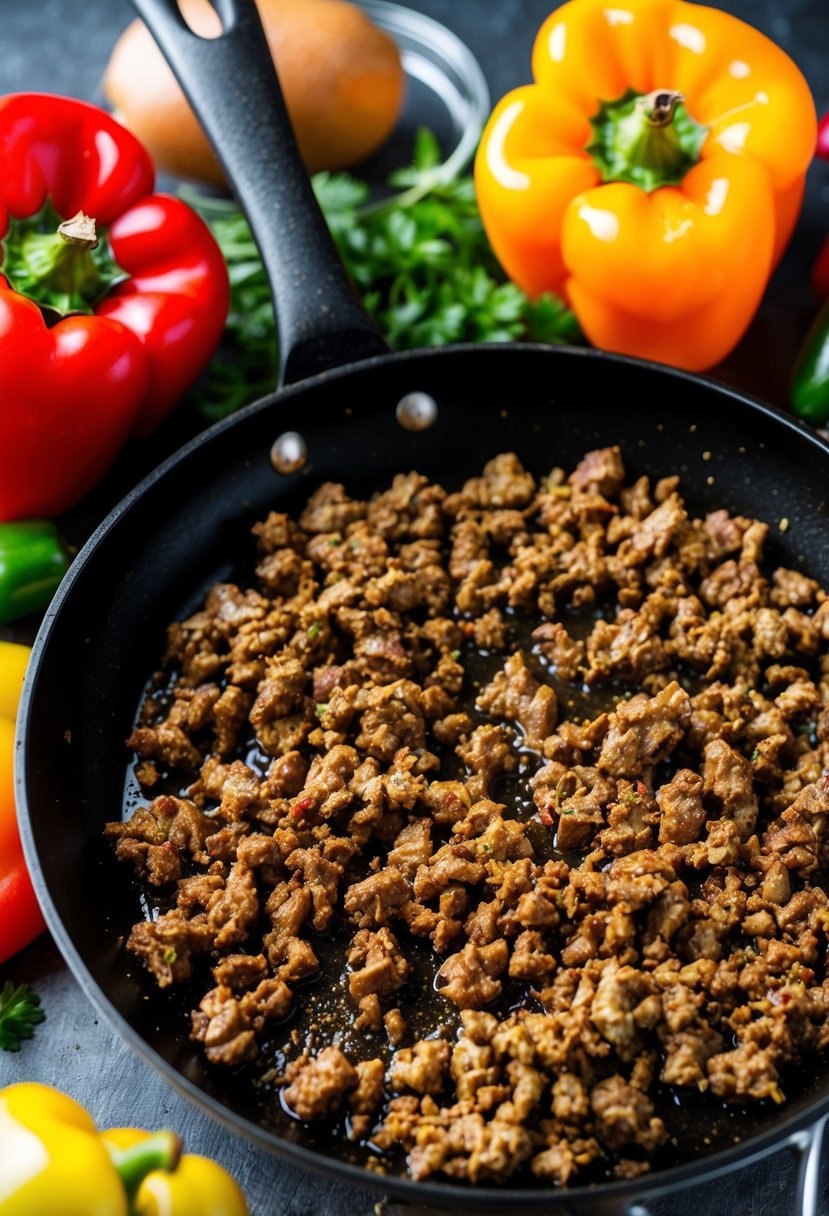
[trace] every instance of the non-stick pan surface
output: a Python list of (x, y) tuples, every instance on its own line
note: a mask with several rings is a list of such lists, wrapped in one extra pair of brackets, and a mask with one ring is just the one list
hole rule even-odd
[[(231, 1128), (304, 1165), (419, 1202), (478, 1210), (547, 1209), (564, 1199), (572, 1211), (620, 1211), (644, 1190), (669, 1189), (760, 1153), (829, 1110), (829, 1078), (825, 1070), (802, 1082), (786, 1109), (733, 1118), (733, 1146), (645, 1181), (605, 1184), (591, 1190), (477, 1189), (373, 1175), (343, 1159), (341, 1147), (259, 1105), (254, 1090), (239, 1086), (233, 1073), (206, 1065), (200, 1048), (186, 1039), (188, 1001), (157, 993), (150, 979), (124, 954), (124, 936), (140, 914), (131, 883), (102, 840), (102, 825), (122, 812), (127, 761), (123, 741), (130, 732), (146, 680), (159, 663), (167, 623), (193, 612), (213, 581), (243, 577), (252, 559), (251, 524), (272, 509), (294, 511), (321, 480), (341, 480), (355, 497), (386, 487), (397, 472), (417, 469), (453, 489), (499, 452), (514, 449), (532, 472), (543, 475), (554, 465), (572, 466), (591, 448), (619, 442), (630, 476), (680, 474), (684, 496), (696, 512), (719, 507), (765, 519), (771, 526), (770, 561), (797, 567), (829, 585), (829, 448), (822, 440), (769, 407), (695, 376), (589, 351), (506, 345), (379, 356), (322, 373), (255, 405), (198, 438), (148, 478), (106, 519), (76, 560), (42, 625), (27, 680), (20, 726), (18, 783), (23, 841), (48, 921), (70, 966), (92, 1000), (168, 1079)], [(315, 318), (294, 309), (289, 350), (305, 369), (379, 347), (370, 327), (342, 294), (332, 314), (325, 285)], [(270, 448), (281, 431), (301, 431), (309, 456), (303, 470), (287, 478), (273, 471)], [(402, 429), (395, 411), (401, 397), (423, 391), (438, 403), (435, 424), (418, 434)], [(140, 0), (143, 10), (170, 9), (165, 0)], [(237, 17), (237, 5), (224, 2), (226, 29)], [(297, 278), (288, 295), (302, 295)], [(338, 292), (336, 269), (328, 278)]]

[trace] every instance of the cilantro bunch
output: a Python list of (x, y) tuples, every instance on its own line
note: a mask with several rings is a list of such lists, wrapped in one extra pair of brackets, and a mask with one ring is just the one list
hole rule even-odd
[(44, 1020), (44, 1014), (40, 1007), (40, 998), (26, 985), (14, 986), (10, 981), (6, 981), (0, 993), (0, 1050), (19, 1051), (22, 1040), (33, 1038), (35, 1026)]
[[(506, 280), (483, 230), (471, 175), (445, 181), (440, 172), (440, 150), (432, 132), (421, 129), (416, 139), (412, 166), (393, 173), (388, 184), (399, 192), (386, 200), (372, 201), (370, 186), (347, 173), (319, 173), (313, 179), (314, 190), (343, 259), (368, 309), (392, 348), (397, 350), (459, 342), (527, 340), (556, 343), (578, 341), (580, 333), (574, 316), (555, 295), (545, 295), (532, 303), (521, 289)], [(231, 302), (222, 354), (213, 361), (196, 397), (199, 410), (211, 419), (219, 419), (274, 388), (277, 364), (277, 339), (269, 285), (247, 223), (235, 204), (191, 194), (187, 198), (204, 216), (226, 259), (231, 287)]]

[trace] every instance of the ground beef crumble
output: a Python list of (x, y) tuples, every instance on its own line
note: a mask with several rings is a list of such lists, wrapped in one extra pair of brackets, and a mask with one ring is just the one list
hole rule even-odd
[[(119, 861), (129, 863), (159, 913), (135, 925), (126, 945), (163, 988), (209, 976), (192, 1014), (192, 1036), (217, 1068), (265, 1062), (283, 1026), (287, 1064), (278, 1080), (284, 1106), (301, 1121), (330, 1120), (380, 1153), (404, 1150), (411, 1174), (500, 1183), (522, 1169), (552, 1185), (590, 1179), (597, 1162), (620, 1178), (637, 1176), (671, 1135), (671, 1110), (657, 1107), (656, 1088), (693, 1089), (729, 1102), (785, 1101), (786, 1075), (829, 1044), (829, 981), (825, 969), (829, 912), (824, 879), (829, 862), (829, 596), (812, 578), (763, 560), (768, 526), (721, 509), (695, 519), (675, 478), (627, 480), (618, 448), (589, 452), (569, 477), (560, 468), (538, 481), (508, 452), (451, 494), (411, 472), (366, 503), (330, 483), (315, 491), (297, 522), (275, 511), (254, 528), (256, 587), (217, 584), (195, 616), (170, 626), (164, 668), (128, 741), (149, 803), (105, 829)], [(289, 1026), (331, 940), (338, 940), (342, 1022), (291, 1048)], [(414, 1015), (423, 983), (433, 988), (431, 1025)]]

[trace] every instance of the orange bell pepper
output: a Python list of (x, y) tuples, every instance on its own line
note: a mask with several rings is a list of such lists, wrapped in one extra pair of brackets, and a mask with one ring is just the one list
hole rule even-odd
[(492, 112), (476, 156), (475, 179), (481, 216), (493, 247), (509, 276), (532, 296), (551, 290), (568, 300), (589, 340), (598, 347), (700, 370), (717, 363), (735, 346), (751, 320), (795, 224), (816, 139), (816, 111), (805, 79), (787, 55), (761, 33), (727, 13), (678, 0), (570, 0), (546, 19), (535, 40), (532, 61), (535, 83), (511, 91)]

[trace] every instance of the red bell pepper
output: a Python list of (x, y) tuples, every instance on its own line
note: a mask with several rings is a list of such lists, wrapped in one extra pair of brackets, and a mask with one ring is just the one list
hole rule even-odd
[(59, 514), (89, 490), (108, 468), (129, 435), (144, 437), (161, 421), (206, 364), (222, 332), (228, 306), (228, 280), (223, 258), (205, 223), (180, 200), (153, 192), (153, 164), (141, 144), (104, 111), (77, 100), (42, 94), (16, 94), (0, 99), (0, 449), (0, 520)]
[(7, 859), (0, 872), (0, 963), (6, 961), (33, 941), (47, 928), (29, 876), (22, 850), (19, 845), (17, 851)]
[(39, 935), (46, 927), (26, 866), (17, 826), (13, 781), (15, 716), (24, 673), (30, 652), (28, 647), (3, 641), (0, 645), (0, 963), (5, 961)]
[(819, 123), (816, 147), (816, 154), (819, 158), (829, 161), (829, 112), (824, 114)]
[[(823, 242), (812, 269), (810, 283), (812, 291), (817, 300), (822, 303), (829, 300), (829, 236)], [(819, 124), (815, 156), (825, 161), (829, 161), (829, 112), (822, 117)]]
[(812, 268), (810, 282), (811, 290), (818, 301), (822, 303), (829, 300), (829, 237), (826, 236)]

